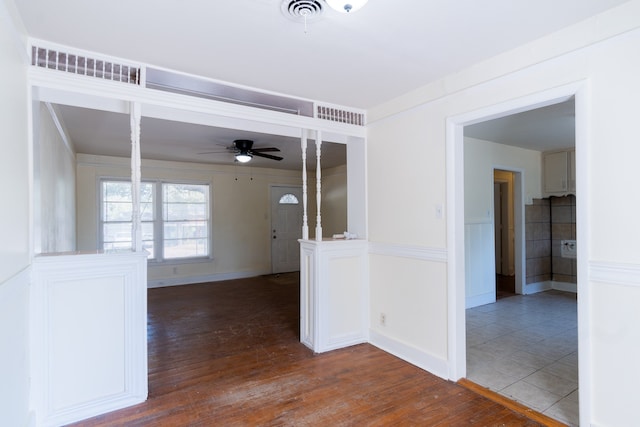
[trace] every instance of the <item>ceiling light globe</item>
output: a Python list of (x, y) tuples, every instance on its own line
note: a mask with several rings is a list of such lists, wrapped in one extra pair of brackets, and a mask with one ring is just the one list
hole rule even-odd
[(325, 0), (328, 5), (335, 10), (342, 13), (349, 13), (357, 11), (361, 8), (366, 4), (368, 0)]
[(235, 158), (236, 160), (241, 163), (245, 163), (249, 162), (252, 158), (252, 155), (245, 153), (240, 153), (235, 156)]

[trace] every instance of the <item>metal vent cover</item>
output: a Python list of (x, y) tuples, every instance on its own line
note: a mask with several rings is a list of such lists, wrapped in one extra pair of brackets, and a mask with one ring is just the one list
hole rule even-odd
[(56, 48), (51, 48), (41, 47), (33, 45), (31, 49), (31, 65), (37, 67), (56, 70), (74, 74), (87, 76), (105, 80), (115, 81), (129, 84), (140, 85), (141, 79), (141, 67), (138, 65), (128, 64), (107, 59), (98, 58)]
[(322, 16), (324, 9), (321, 0), (283, 0), (281, 7), (283, 14), (290, 19), (297, 21), (301, 21), (310, 22)]

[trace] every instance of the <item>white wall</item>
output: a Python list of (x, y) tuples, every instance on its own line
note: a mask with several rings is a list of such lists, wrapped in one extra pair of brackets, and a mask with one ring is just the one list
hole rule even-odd
[(495, 265), (494, 261), (495, 247), (493, 187), (495, 168), (508, 168), (521, 171), (524, 188), (524, 202), (530, 204), (533, 198), (541, 198), (541, 152), (503, 145), (487, 141), (466, 137), (464, 143), (465, 256), (465, 287), (467, 308), (495, 301)]
[[(634, 0), (603, 14), (455, 74), (369, 111), (368, 158), (369, 236), (373, 244), (387, 246), (388, 254), (372, 256), (370, 272), (372, 319), (377, 317), (375, 310), (386, 309), (388, 318), (401, 323), (387, 329), (386, 336), (428, 355), (450, 358), (455, 354), (448, 354), (449, 342), (434, 332), (456, 327), (456, 320), (430, 308), (448, 306), (447, 281), (435, 256), (427, 259), (400, 257), (395, 253), (447, 250), (447, 223), (434, 215), (434, 207), (444, 201), (447, 188), (446, 176), (447, 118), (465, 115), (478, 110), (585, 80), (586, 108), (579, 110), (578, 135), (578, 183), (583, 205), (578, 207), (583, 260), (578, 285), (581, 296), (581, 397), (590, 409), (581, 422), (599, 425), (630, 425), (636, 422), (637, 391), (634, 385), (640, 382), (640, 369), (637, 365), (640, 349), (637, 329), (640, 300), (640, 228), (635, 226), (640, 199), (634, 196), (640, 176), (637, 160), (640, 156), (635, 127), (638, 114), (636, 102), (640, 95), (640, 1)], [(393, 150), (398, 140), (403, 141), (404, 150)], [(423, 303), (422, 310), (412, 309), (417, 301)], [(392, 271), (402, 275), (390, 281)], [(408, 150), (413, 156), (403, 156)]]
[(0, 415), (0, 425), (26, 426), (28, 422), (29, 406), (28, 328), (29, 272), (30, 253), (29, 246), (30, 191), (28, 99), (26, 72), (26, 43), (19, 20), (11, 2), (0, 1), (0, 95), (0, 119), (0, 144), (2, 151), (0, 158), (0, 181), (2, 185), (2, 207), (0, 214), (0, 291)]
[(75, 155), (72, 144), (61, 125), (53, 106), (42, 103), (35, 103), (33, 110), (34, 136), (34, 213), (35, 253), (48, 253), (74, 251), (76, 246), (75, 219)]
[[(439, 218), (437, 208), (445, 206), (445, 145), (437, 142), (444, 139), (444, 121), (432, 106), (427, 105), (370, 125), (367, 146), (369, 240), (371, 244), (369, 264), (372, 343), (439, 375), (446, 375), (447, 345), (447, 267), (442, 256), (446, 248), (446, 224), (443, 213)], [(385, 313), (386, 325), (380, 325), (380, 313)], [(403, 150), (397, 149), (397, 141), (403, 141)]]
[[(189, 180), (210, 183), (212, 191), (212, 203), (213, 259), (207, 262), (181, 263), (169, 263), (165, 265), (153, 265), (150, 260), (148, 278), (152, 286), (190, 283), (271, 273), (271, 217), (269, 195), (269, 186), (274, 184), (291, 185), (301, 185), (301, 172), (230, 165), (216, 165), (142, 160), (142, 179)], [(100, 177), (121, 177), (130, 178), (130, 159), (77, 154), (77, 190), (78, 250), (92, 250), (98, 247), (98, 201), (97, 190)], [(309, 212), (315, 212), (315, 202), (309, 204)]]

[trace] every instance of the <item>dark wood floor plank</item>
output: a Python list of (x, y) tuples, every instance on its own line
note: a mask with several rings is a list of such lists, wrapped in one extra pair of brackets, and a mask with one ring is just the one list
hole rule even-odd
[(148, 293), (149, 379), (149, 398), (145, 403), (80, 422), (77, 426), (218, 426), (465, 426), (536, 426), (541, 425), (460, 385), (443, 380), (368, 344), (364, 344), (317, 355), (299, 343), (299, 287), (295, 275), (280, 275), (205, 284), (152, 289)]

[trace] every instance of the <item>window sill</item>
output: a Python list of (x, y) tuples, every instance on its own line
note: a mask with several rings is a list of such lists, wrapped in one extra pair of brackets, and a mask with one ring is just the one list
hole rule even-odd
[(161, 261), (150, 259), (148, 261), (148, 266), (153, 267), (158, 267), (172, 265), (196, 264), (201, 263), (208, 263), (213, 261), (213, 257), (196, 257), (192, 258), (167, 259)]

